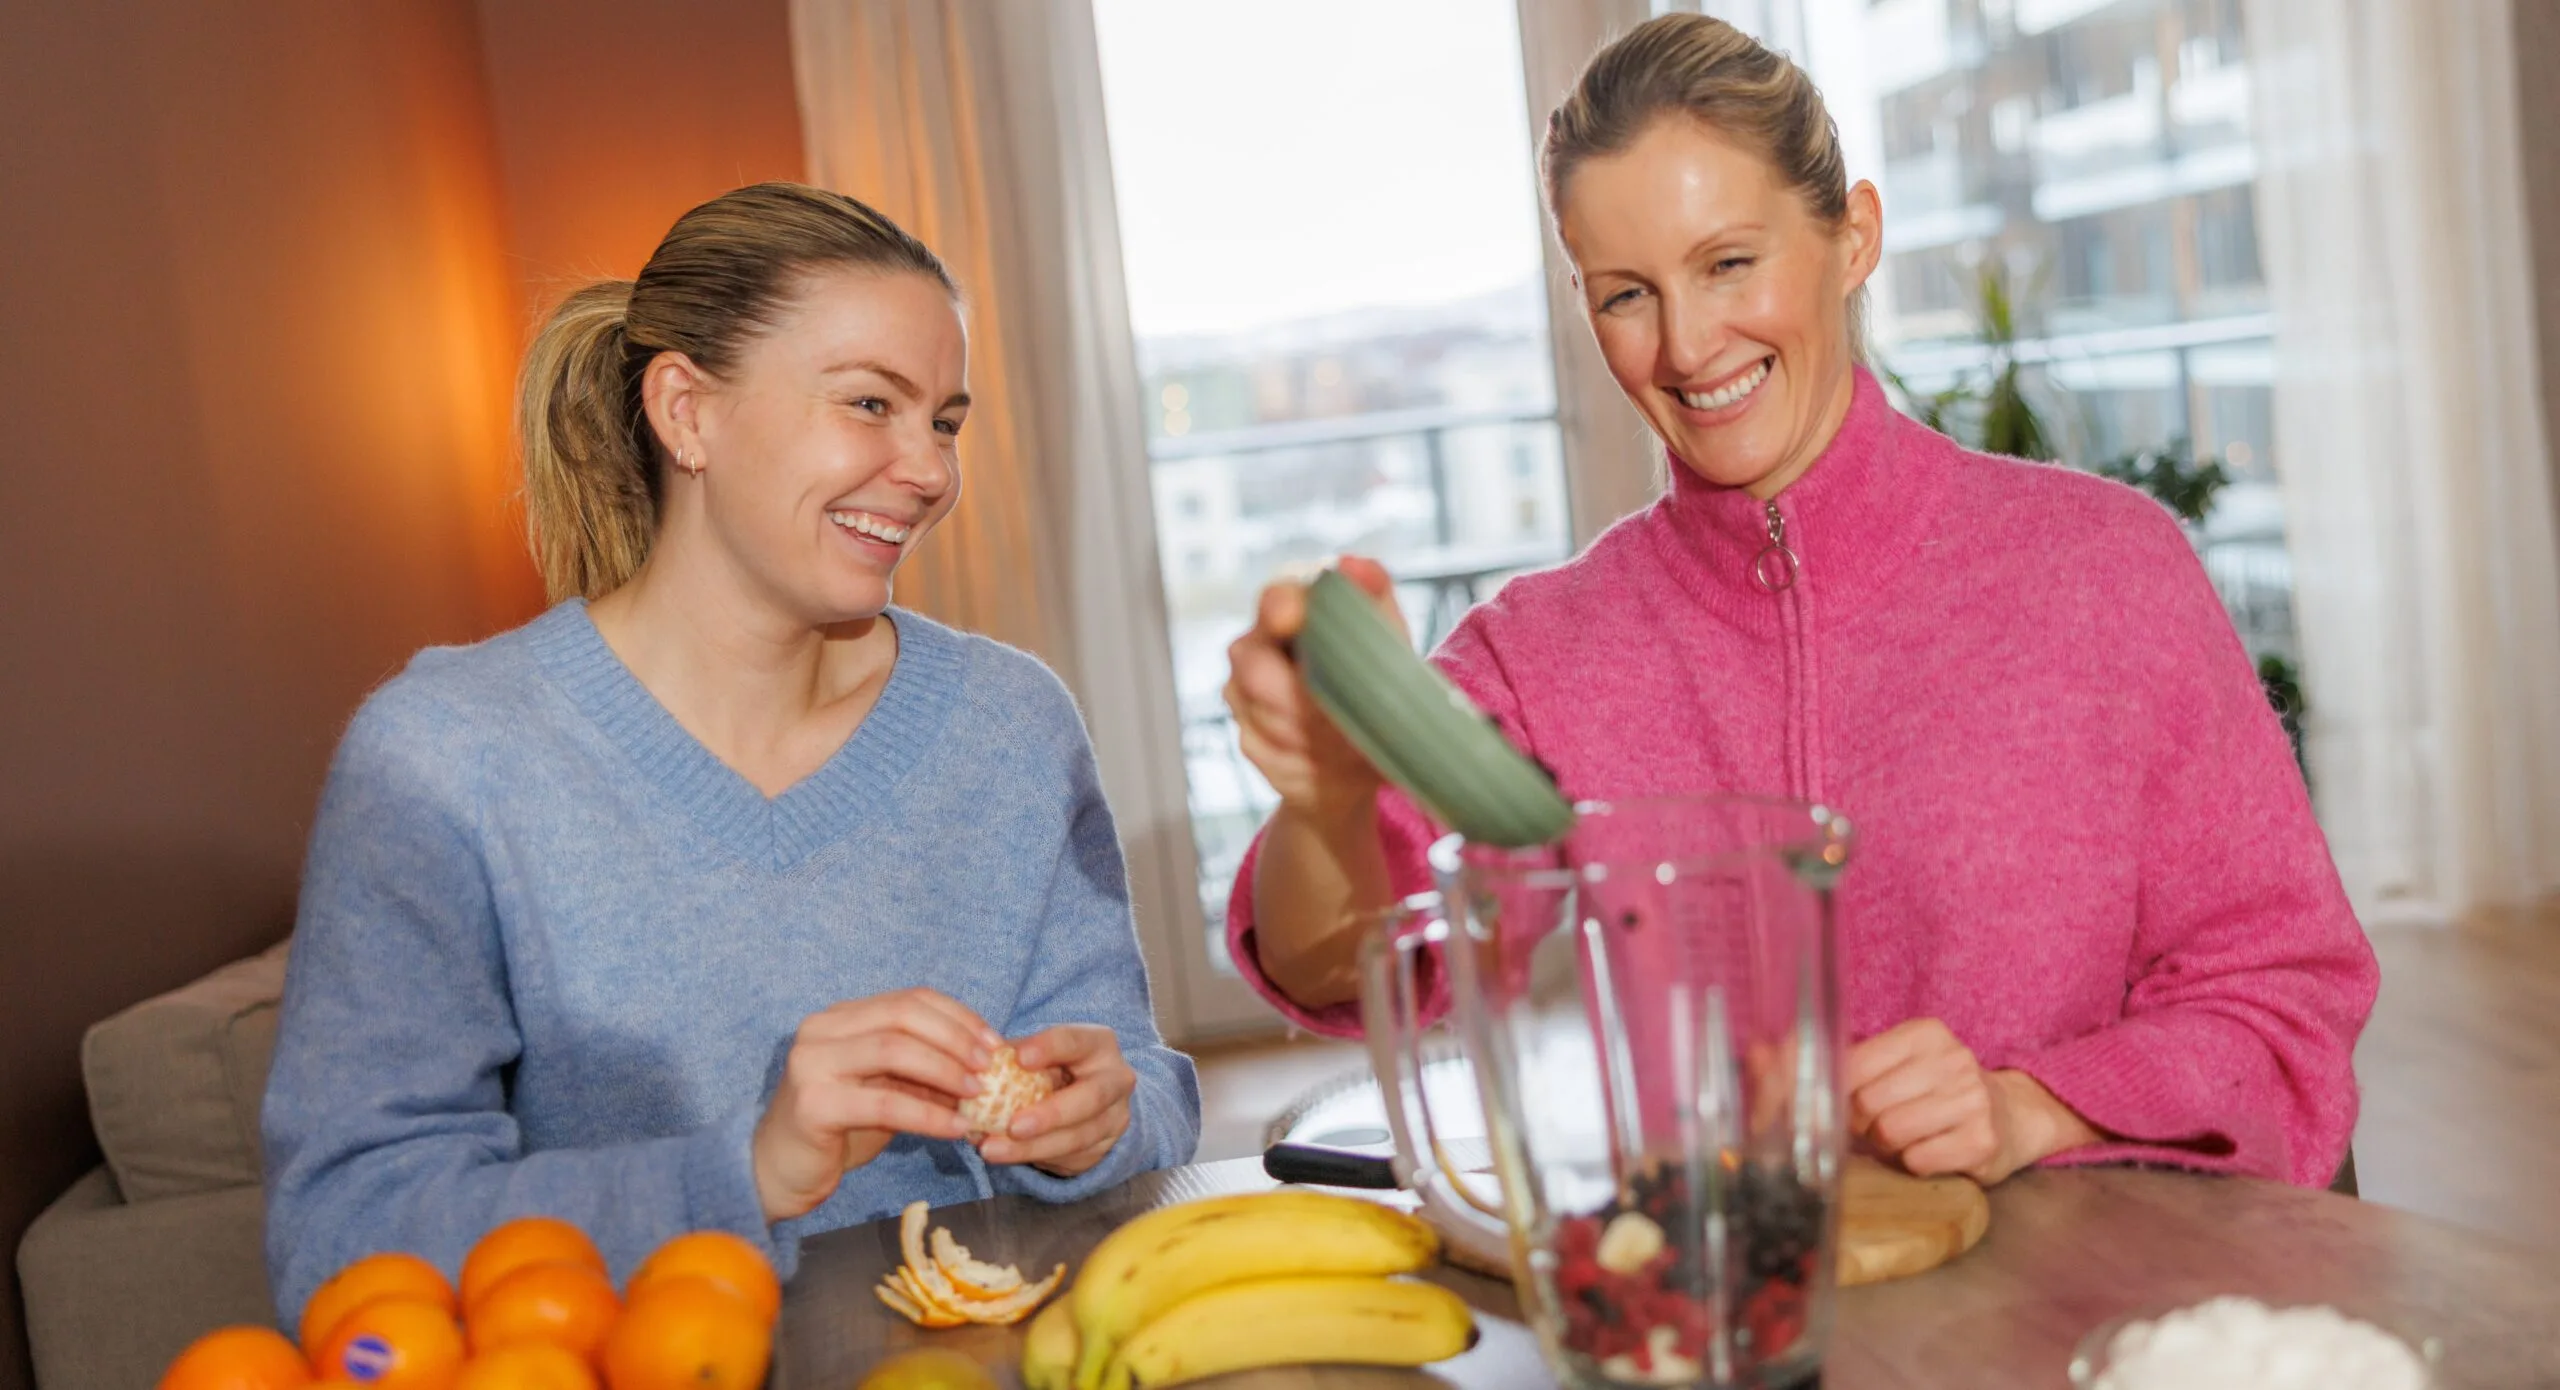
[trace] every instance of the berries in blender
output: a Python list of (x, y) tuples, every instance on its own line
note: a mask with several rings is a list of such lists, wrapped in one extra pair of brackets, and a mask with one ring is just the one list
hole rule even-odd
[[(1568, 1348), (1597, 1362), (1602, 1375), (1633, 1383), (1676, 1384), (1700, 1379), (1714, 1330), (1713, 1290), (1724, 1282), (1732, 1320), (1729, 1343), (1742, 1366), (1755, 1365), (1785, 1354), (1804, 1332), (1808, 1285), (1819, 1257), (1825, 1217), (1823, 1199), (1783, 1167), (1746, 1163), (1707, 1174), (1707, 1201), (1693, 1202), (1688, 1171), (1658, 1164), (1634, 1175), (1617, 1198), (1601, 1210), (1560, 1219), (1554, 1243), (1556, 1295), (1565, 1320), (1563, 1339)], [(1706, 1244), (1711, 1210), (1724, 1211), (1725, 1269), (1710, 1269)]]

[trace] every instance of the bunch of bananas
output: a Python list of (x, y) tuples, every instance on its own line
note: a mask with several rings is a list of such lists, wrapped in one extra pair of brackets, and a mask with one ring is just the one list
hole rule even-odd
[(1457, 1355), (1476, 1341), (1472, 1316), (1462, 1299), (1437, 1285), (1392, 1277), (1426, 1269), (1438, 1256), (1438, 1237), (1423, 1221), (1371, 1202), (1326, 1194), (1285, 1190), (1201, 1200), (1149, 1212), (1113, 1232), (1087, 1259), (1069, 1295), (1048, 1306), (1028, 1327), (1022, 1371), (1027, 1390), (1155, 1390), (1251, 1367), (1313, 1363), (1415, 1366)]

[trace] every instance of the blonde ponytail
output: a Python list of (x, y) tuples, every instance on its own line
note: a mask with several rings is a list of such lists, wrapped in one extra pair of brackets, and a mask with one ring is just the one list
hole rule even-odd
[(519, 383), (516, 419), (533, 552), (551, 600), (603, 597), (634, 577), (649, 554), (664, 498), (666, 450), (643, 414), (642, 374), (660, 352), (681, 353), (700, 369), (718, 376), (733, 369), (743, 344), (778, 320), (805, 273), (835, 266), (924, 275), (956, 297), (956, 284), (933, 252), (881, 214), (853, 198), (804, 185), (770, 181), (726, 193), (687, 212), (667, 233), (636, 280), (598, 282), (572, 293), (555, 311), (528, 351)]
[(522, 443), (527, 510), (535, 559), (552, 602), (575, 596), (598, 599), (635, 574), (648, 551), (658, 508), (655, 459), (644, 454), (626, 318), (633, 286), (631, 281), (606, 281), (574, 291), (555, 311), (528, 350), (519, 387), (517, 426)]

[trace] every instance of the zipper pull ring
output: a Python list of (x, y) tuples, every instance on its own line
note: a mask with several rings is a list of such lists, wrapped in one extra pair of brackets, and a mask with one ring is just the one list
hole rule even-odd
[(1765, 592), (1776, 594), (1791, 588), (1796, 581), (1800, 567), (1798, 558), (1786, 543), (1784, 518), (1774, 499), (1765, 502), (1768, 545), (1756, 554), (1751, 567), (1752, 578)]

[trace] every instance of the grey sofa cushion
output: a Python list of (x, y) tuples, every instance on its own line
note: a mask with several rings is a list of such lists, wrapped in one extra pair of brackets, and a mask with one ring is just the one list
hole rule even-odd
[(34, 1221), (19, 1244), (17, 1264), (24, 1295), (25, 1325), (40, 1390), (128, 1390), (155, 1385), (168, 1363), (194, 1338), (221, 1325), (240, 1323), (275, 1325), (262, 1253), (263, 1193), (257, 1186), (237, 1187), (137, 1205), (121, 1202), (108, 1171), (99, 1167), (85, 1177)]
[(138, 1203), (262, 1182), (259, 1110), (273, 1048), (287, 947), (280, 945), (134, 1006), (89, 1028), (83, 1042), (82, 1062), (93, 1127), (117, 1186), (127, 1202)]

